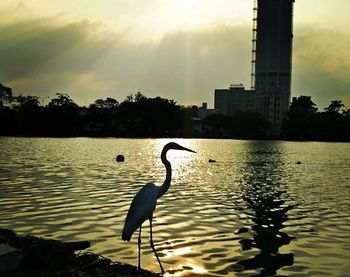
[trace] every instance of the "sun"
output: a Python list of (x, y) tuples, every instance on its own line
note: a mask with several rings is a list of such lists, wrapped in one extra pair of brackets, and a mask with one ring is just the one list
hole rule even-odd
[(151, 30), (154, 34), (164, 34), (170, 31), (178, 30), (191, 29), (203, 26), (211, 20), (208, 16), (209, 3), (208, 0), (149, 0), (147, 4), (140, 14), (136, 17), (135, 21), (138, 21), (138, 26), (141, 26), (141, 29)]
[(206, 2), (200, 2), (200, 0), (173, 0), (168, 2), (171, 7), (170, 9), (174, 12), (174, 15), (185, 18), (189, 19), (190, 18), (194, 18), (198, 17), (198, 15), (203, 9), (206, 5), (204, 3)]
[(163, 11), (167, 14), (169, 21), (170, 28), (191, 28), (196, 27), (203, 24), (207, 19), (203, 14), (203, 13), (207, 7), (206, 1), (194, 0), (172, 0), (167, 2), (167, 8)]
[(193, 9), (200, 4), (200, 1), (198, 0), (173, 0), (172, 2), (180, 9), (187, 10), (189, 10)]
[(142, 37), (150, 38), (151, 37), (162, 38), (165, 33), (176, 30), (184, 30), (198, 28), (210, 22), (210, 18), (208, 15), (208, 2), (205, 0), (159, 0), (155, 1), (150, 1), (148, 5), (138, 17), (133, 17), (138, 30), (142, 30)]

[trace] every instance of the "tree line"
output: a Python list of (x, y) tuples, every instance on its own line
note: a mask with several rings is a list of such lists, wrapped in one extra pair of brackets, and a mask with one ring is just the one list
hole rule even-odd
[(115, 98), (98, 99), (88, 107), (81, 107), (76, 104), (67, 93), (59, 93), (45, 106), (41, 105), (38, 97), (34, 96), (19, 96), (10, 98), (5, 106), (3, 101), (0, 110), (1, 135), (46, 136), (110, 136), (133, 137), (152, 137), (173, 136), (180, 135), (179, 130), (183, 131), (182, 136), (188, 131), (184, 129), (184, 120), (186, 112), (186, 108), (179, 106), (173, 101), (159, 97), (153, 98), (148, 98), (139, 92), (135, 95), (129, 95), (121, 104)]
[[(121, 137), (200, 137), (223, 138), (260, 139), (269, 139), (271, 132), (269, 124), (257, 113), (245, 112), (239, 112), (232, 116), (227, 116), (213, 113), (205, 118), (198, 117), (200, 107), (194, 106), (182, 106), (171, 100), (159, 97), (149, 98), (139, 92), (127, 96), (125, 100), (121, 102), (113, 98), (97, 99), (87, 107), (81, 107), (74, 102), (67, 93), (58, 93), (44, 106), (44, 99), (36, 96), (13, 96), (11, 89), (0, 85), (0, 136), (41, 136), (56, 137), (89, 136), (100, 137), (104, 136)], [(317, 112), (317, 108), (310, 97), (301, 96), (293, 101), (283, 121), (281, 132), (278, 138), (297, 140), (313, 140), (350, 141), (350, 111), (345, 109), (341, 101), (334, 101), (322, 112)]]
[(333, 100), (321, 113), (312, 101), (310, 97), (305, 96), (301, 96), (297, 98), (294, 98), (290, 106), (289, 110), (284, 118), (282, 126), (282, 137), (287, 139), (298, 140), (309, 140), (332, 141), (350, 141), (350, 109), (345, 107), (341, 100)]

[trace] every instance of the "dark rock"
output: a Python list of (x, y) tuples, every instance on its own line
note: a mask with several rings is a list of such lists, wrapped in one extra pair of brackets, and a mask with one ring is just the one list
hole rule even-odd
[(125, 157), (122, 155), (117, 155), (116, 160), (118, 162), (124, 162), (125, 161)]
[(75, 258), (74, 252), (62, 243), (57, 241), (51, 240), (43, 240), (38, 243), (33, 245), (32, 245), (25, 250), (26, 254), (21, 264), (27, 271), (32, 272), (49, 272), (62, 269), (73, 263)]
[[(102, 277), (135, 276), (161, 276), (158, 274), (144, 270), (139, 270), (135, 267), (131, 265), (114, 262), (108, 259), (90, 252), (76, 254), (74, 251), (84, 249), (90, 246), (89, 241), (69, 242), (63, 242), (56, 240), (49, 240), (28, 235), (26, 236), (20, 236), (11, 230), (4, 229), (0, 229), (0, 241), (8, 251), (3, 251), (4, 254), (17, 255), (10, 258), (14, 261), (18, 258), (19, 266), (14, 263), (14, 267), (7, 263), (6, 267), (1, 271), (4, 262), (0, 260), (0, 276), (17, 276), (48, 277), (52, 276), (69, 277)], [(9, 272), (13, 275), (7, 275), (10, 270), (15, 270), (15, 273)]]
[(82, 250), (90, 247), (90, 242), (88, 241), (79, 241), (77, 242), (64, 242), (63, 244), (67, 247), (72, 251)]
[(14, 248), (6, 244), (0, 244), (0, 276), (4, 276), (8, 274), (14, 273), (18, 269), (19, 265), (20, 256), (16, 248)]
[(250, 230), (246, 227), (243, 227), (239, 228), (236, 232), (236, 234), (245, 233), (249, 231)]
[(0, 228), (0, 243), (4, 243), (16, 248), (19, 248), (21, 244), (20, 238), (19, 238), (15, 232), (11, 230), (5, 229)]

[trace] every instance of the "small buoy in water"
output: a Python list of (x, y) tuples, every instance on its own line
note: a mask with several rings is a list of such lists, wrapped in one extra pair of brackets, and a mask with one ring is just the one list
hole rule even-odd
[(301, 161), (297, 161), (296, 164), (301, 164)]
[(209, 159), (209, 163), (215, 163), (216, 161), (217, 160)]
[(118, 162), (124, 162), (125, 161), (125, 157), (122, 155), (117, 155), (116, 160)]

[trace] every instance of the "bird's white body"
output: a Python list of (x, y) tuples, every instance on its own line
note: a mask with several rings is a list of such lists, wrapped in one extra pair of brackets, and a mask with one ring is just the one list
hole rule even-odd
[(159, 187), (152, 183), (146, 183), (136, 195), (132, 201), (125, 221), (125, 225), (123, 230), (122, 239), (125, 240), (130, 241), (132, 235), (136, 230), (138, 228), (148, 219), (152, 218), (153, 213), (156, 207), (157, 202), (157, 198), (159, 191)]
[(172, 173), (171, 170), (171, 166), (170, 162), (166, 159), (166, 155), (167, 151), (172, 149), (177, 150), (183, 150), (196, 153), (194, 151), (189, 149), (172, 142), (170, 142), (164, 146), (161, 155), (161, 162), (165, 165), (166, 171), (166, 178), (162, 186), (157, 186), (152, 183), (148, 183), (144, 186), (141, 189), (136, 195), (132, 201), (126, 218), (124, 228), (122, 234), (122, 239), (125, 240), (130, 241), (131, 238), (134, 232), (139, 228), (138, 250), (139, 250), (138, 262), (138, 266), (140, 269), (140, 255), (141, 233), (141, 228), (143, 223), (148, 219), (150, 223), (150, 243), (152, 250), (153, 250), (158, 261), (163, 274), (164, 271), (158, 256), (154, 247), (152, 236), (152, 225), (153, 213), (156, 207), (157, 203), (157, 199), (167, 192), (170, 186)]

